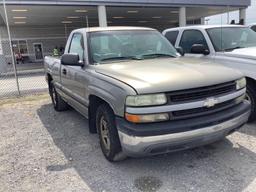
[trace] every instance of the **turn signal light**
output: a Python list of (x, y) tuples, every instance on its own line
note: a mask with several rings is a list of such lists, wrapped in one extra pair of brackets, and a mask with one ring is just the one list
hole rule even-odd
[(127, 121), (134, 123), (143, 123), (158, 122), (165, 121), (169, 120), (169, 114), (167, 113), (156, 114), (142, 115), (137, 115), (133, 114), (125, 113), (125, 117)]

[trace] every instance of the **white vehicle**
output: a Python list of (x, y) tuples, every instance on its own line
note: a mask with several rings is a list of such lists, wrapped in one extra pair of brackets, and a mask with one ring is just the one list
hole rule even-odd
[(248, 27), (239, 25), (200, 25), (196, 26), (193, 26), (174, 28), (163, 31), (163, 35), (176, 47), (180, 47), (181, 54), (186, 54), (186, 57), (198, 57), (204, 59), (210, 59), (215, 62), (223, 64), (223, 65), (237, 69), (244, 73), (246, 77), (247, 81), (247, 99), (251, 102), (252, 106), (252, 112), (249, 121), (252, 121), (256, 119), (256, 33)]

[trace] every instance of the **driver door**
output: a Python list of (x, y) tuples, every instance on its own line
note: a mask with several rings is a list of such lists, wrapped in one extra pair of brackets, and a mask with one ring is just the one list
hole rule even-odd
[[(79, 104), (81, 104), (85, 105), (85, 85), (87, 84), (87, 80), (84, 67), (78, 66), (72, 66), (62, 65), (61, 72), (61, 81), (64, 88), (64, 90), (73, 102), (79, 102)], [(79, 59), (83, 62), (84, 62), (84, 41), (83, 34), (79, 33), (74, 33), (72, 37), (72, 38), (68, 52), (69, 53), (75, 53), (79, 55)]]

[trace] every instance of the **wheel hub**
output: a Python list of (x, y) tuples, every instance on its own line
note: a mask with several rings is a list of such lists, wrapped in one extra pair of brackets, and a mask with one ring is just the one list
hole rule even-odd
[(110, 143), (109, 130), (107, 121), (106, 121), (104, 116), (102, 116), (100, 120), (100, 126), (101, 136), (104, 146), (107, 150), (110, 150)]

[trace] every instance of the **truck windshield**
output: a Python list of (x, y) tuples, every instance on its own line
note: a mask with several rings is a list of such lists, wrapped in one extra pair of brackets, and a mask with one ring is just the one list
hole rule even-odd
[(233, 51), (234, 49), (252, 47), (256, 46), (256, 33), (250, 29), (246, 27), (218, 27), (220, 28), (215, 28), (207, 29), (207, 32), (211, 40), (213, 45), (214, 45), (215, 51), (219, 52), (222, 51)]
[(89, 42), (91, 58), (94, 63), (104, 63), (109, 62), (115, 60), (123, 60), (138, 59), (138, 60), (151, 58), (164, 57), (176, 57), (177, 53), (175, 49), (160, 33), (156, 31), (144, 30), (121, 30), (119, 31), (111, 31), (91, 32), (89, 36)]

